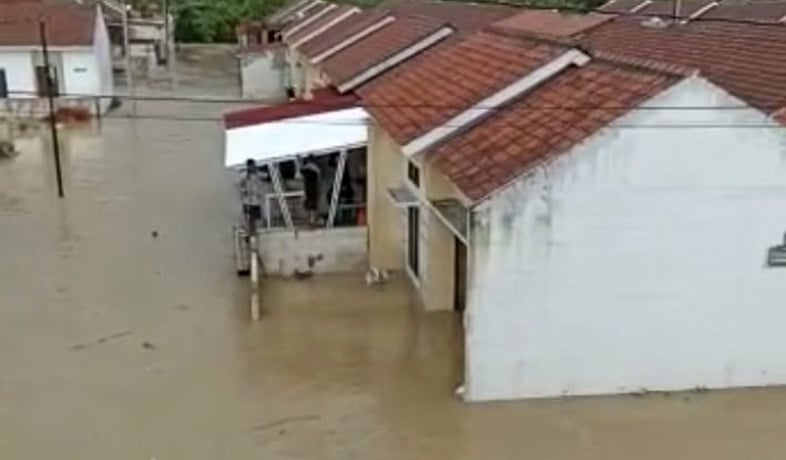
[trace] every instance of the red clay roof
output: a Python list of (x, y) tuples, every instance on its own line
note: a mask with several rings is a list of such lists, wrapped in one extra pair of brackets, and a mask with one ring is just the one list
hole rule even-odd
[(4, 3), (0, 9), (0, 47), (7, 46), (40, 46), (39, 22), (42, 18), (47, 24), (47, 37), (49, 46), (92, 46), (94, 37), (95, 25), (95, 9), (91, 7), (57, 2), (23, 1), (12, 1), (0, 0)]
[(287, 24), (282, 31), (282, 35), (286, 35), (301, 24), (311, 20), (315, 16), (322, 14), (329, 14), (321, 12), (335, 7), (335, 5), (331, 3), (325, 2), (310, 7), (302, 11), (302, 15), (298, 14), (289, 22)]
[(298, 117), (354, 107), (359, 104), (358, 98), (352, 94), (342, 95), (330, 88), (313, 90), (313, 98), (309, 100), (298, 100), (272, 106), (256, 107), (229, 112), (223, 115), (225, 128), (230, 129), (266, 123), (268, 122)]
[(389, 14), (386, 10), (367, 10), (348, 18), (341, 23), (341, 27), (333, 27), (313, 39), (306, 42), (297, 48), (299, 52), (309, 58), (313, 58), (325, 51), (353, 36), (381, 20)]
[(560, 38), (568, 38), (587, 31), (612, 19), (613, 15), (595, 14), (588, 14), (584, 15), (563, 13), (546, 10), (525, 10), (525, 11), (493, 24), (493, 28), (498, 30), (523, 32), (536, 35)]
[(642, 26), (640, 18), (621, 18), (596, 28), (580, 41), (583, 46), (591, 50), (607, 51), (619, 55), (656, 60), (668, 63), (699, 69), (702, 75), (721, 87), (752, 105), (770, 114), (786, 104), (786, 26), (737, 24), (725, 22), (697, 21), (660, 28)]
[(333, 85), (339, 86), (373, 66), (381, 62), (428, 37), (447, 25), (447, 24), (431, 18), (420, 16), (398, 16), (395, 21), (369, 36), (355, 43), (324, 61), (322, 65), (322, 69), (328, 77)]
[(598, 10), (603, 12), (616, 13), (627, 13), (631, 12), (634, 8), (642, 4), (646, 0), (613, 0), (601, 6)]
[[(496, 190), (504, 186), (543, 160), (565, 152), (622, 115), (663, 90), (679, 79), (666, 74), (622, 66), (596, 59), (583, 67), (568, 69), (537, 88), (516, 102), (502, 109), (487, 119), (429, 152), (427, 158), (432, 158), (439, 169), (471, 200), (480, 201)], [(575, 110), (576, 107), (594, 107), (588, 110)]]
[[(341, 5), (320, 17), (316, 20), (287, 37), (287, 42), (294, 43), (312, 33), (327, 25), (331, 22), (357, 8), (350, 5)], [(341, 22), (335, 24), (330, 28), (342, 27), (347, 18), (344, 18)], [(322, 33), (314, 38), (318, 40)]]
[(773, 2), (737, 3), (727, 1), (703, 15), (702, 18), (709, 19), (740, 20), (774, 23), (781, 21), (786, 17), (786, 2), (781, 1)]
[(489, 24), (503, 19), (516, 13), (519, 9), (508, 6), (472, 3), (466, 3), (454, 1), (446, 2), (422, 0), (404, 0), (396, 2), (391, 2), (386, 5), (392, 12), (400, 14), (413, 14), (430, 17), (444, 22), (448, 22), (456, 29), (460, 31), (472, 31), (477, 30)]
[(488, 32), (478, 32), (452, 46), (445, 46), (431, 52), (427, 58), (401, 67), (357, 91), (374, 118), (393, 138), (400, 146), (441, 125), (451, 118), (496, 92), (506, 87), (565, 51), (562, 47), (530, 40), (523, 40)]
[[(656, 0), (636, 12), (636, 14), (649, 16), (674, 17), (674, 0)], [(713, 2), (712, 0), (680, 0), (679, 4), (680, 8), (677, 12), (677, 17), (682, 18), (688, 18)]]

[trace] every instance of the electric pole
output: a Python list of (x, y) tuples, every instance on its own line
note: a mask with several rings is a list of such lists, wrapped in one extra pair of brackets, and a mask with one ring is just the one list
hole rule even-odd
[(60, 148), (55, 109), (54, 102), (54, 91), (55, 91), (49, 59), (48, 46), (45, 21), (41, 20), (39, 24), (39, 29), (44, 65), (46, 94), (47, 94), (49, 114), (48, 118), (50, 127), (55, 163), (58, 194), (60, 198), (64, 198), (64, 192), (60, 154)]

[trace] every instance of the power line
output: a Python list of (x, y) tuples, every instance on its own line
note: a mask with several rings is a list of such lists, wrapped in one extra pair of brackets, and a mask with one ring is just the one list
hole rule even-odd
[[(652, 106), (630, 105), (542, 105), (490, 106), (477, 105), (470, 108), (475, 109), (493, 111), (544, 110), (565, 111), (620, 110), (638, 110), (647, 111), (668, 110), (673, 111), (736, 110), (779, 110), (786, 106), (786, 98), (782, 104), (760, 105), (755, 107), (743, 104), (733, 105), (705, 106), (684, 106), (662, 105)], [(59, 97), (79, 99), (116, 99), (132, 101), (159, 102), (177, 102), (201, 104), (268, 104), (261, 107), (257, 106), (232, 108), (233, 111), (240, 112), (246, 110), (263, 110), (267, 108), (273, 108), (276, 104), (250, 99), (233, 99), (163, 96), (98, 95), (83, 93), (61, 93)], [(382, 109), (391, 108), (464, 110), (469, 109), (464, 105), (423, 103), (413, 104), (395, 103), (385, 104), (364, 102), (359, 100), (356, 107), (365, 108), (378, 108)], [(316, 107), (334, 107), (335, 103), (308, 100), (303, 103)], [(34, 91), (9, 91), (8, 94), (31, 96), (39, 95)]]

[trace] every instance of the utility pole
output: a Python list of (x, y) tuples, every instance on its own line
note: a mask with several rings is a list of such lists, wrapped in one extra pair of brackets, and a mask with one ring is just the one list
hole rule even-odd
[(64, 198), (64, 192), (60, 154), (60, 148), (54, 103), (54, 88), (49, 59), (48, 46), (45, 21), (42, 19), (39, 24), (40, 39), (42, 47), (42, 51), (45, 70), (46, 90), (48, 102), (49, 116), (49, 122), (51, 133), (55, 163), (58, 192), (59, 198)]

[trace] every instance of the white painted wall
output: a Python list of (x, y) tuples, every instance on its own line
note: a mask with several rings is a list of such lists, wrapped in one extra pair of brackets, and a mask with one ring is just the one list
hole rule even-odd
[(242, 94), (244, 98), (267, 99), (274, 101), (279, 101), (286, 98), (285, 84), (286, 70), (287, 65), (283, 58), (274, 51), (248, 55), (240, 58), (241, 70)]
[[(328, 230), (315, 230), (294, 232), (290, 231), (273, 232), (262, 234), (259, 239), (259, 248), (266, 275), (292, 276), (296, 271), (321, 274), (328, 273), (364, 273), (368, 266), (367, 244), (367, 227), (351, 227), (349, 228), (336, 228)], [(314, 264), (308, 263), (310, 258)]]
[(61, 53), (62, 58), (62, 68), (60, 71), (63, 81), (63, 88), (66, 95), (99, 94), (101, 89), (101, 83), (95, 54), (91, 48), (79, 51), (65, 51)]
[[(104, 95), (114, 95), (114, 81), (112, 57), (112, 46), (105, 20), (104, 15), (99, 9), (99, 14), (96, 15), (96, 23), (95, 27), (93, 51), (97, 64), (97, 72), (99, 83), (96, 93)], [(101, 105), (102, 111), (106, 111), (111, 103), (111, 99), (101, 99)]]
[[(23, 50), (4, 50), (0, 47), (0, 68), (5, 70), (9, 93), (12, 98), (34, 97), (37, 89), (33, 63), (32, 52)], [(20, 92), (24, 94), (12, 94), (15, 92)]]
[[(467, 340), (467, 398), (481, 400), (678, 389), (786, 384), (786, 269), (765, 268), (766, 249), (781, 242), (786, 228), (786, 130), (770, 128), (689, 128), (631, 129), (629, 125), (762, 125), (767, 118), (752, 110), (646, 110), (633, 113), (616, 122), (621, 128), (604, 130), (565, 155), (509, 187), (479, 208), (473, 228)], [(729, 106), (743, 103), (695, 77), (678, 84), (648, 103), (655, 106)]]

